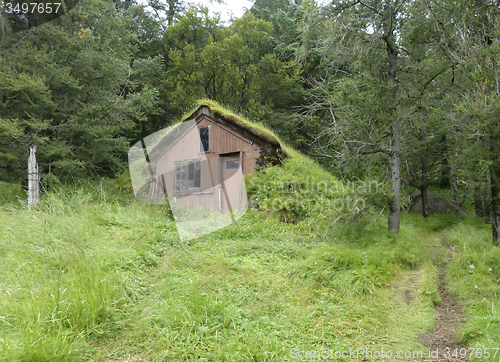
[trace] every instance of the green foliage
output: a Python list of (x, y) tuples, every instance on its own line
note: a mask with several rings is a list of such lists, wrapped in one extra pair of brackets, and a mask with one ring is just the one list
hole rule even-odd
[(279, 112), (290, 114), (289, 107), (300, 99), (301, 78), (298, 69), (293, 63), (280, 60), (273, 52), (271, 35), (273, 31), (272, 25), (264, 20), (255, 18), (249, 13), (238, 19), (228, 28), (221, 27), (217, 18), (209, 18), (208, 12), (205, 8), (191, 7), (176, 24), (168, 29), (165, 39), (168, 45), (168, 54), (169, 66), (164, 83), (165, 91), (169, 96), (171, 110), (179, 116), (199, 98), (208, 98), (224, 104), (256, 121), (273, 122), (272, 115)]
[(273, 38), (275, 46), (275, 52), (284, 60), (288, 59), (294, 56), (300, 44), (300, 39), (297, 25), (303, 20), (305, 10), (300, 1), (292, 1), (286, 0), (276, 1), (256, 0), (250, 10), (253, 16), (267, 21), (273, 24), (274, 29), (273, 34)]
[(377, 218), (374, 214), (377, 208), (367, 202), (374, 194), (383, 193), (377, 181), (362, 180), (355, 182), (339, 180), (323, 169), (314, 161), (297, 153), (294, 157), (285, 159), (282, 166), (269, 167), (255, 175), (247, 175), (248, 194), (255, 208), (266, 211), (270, 214), (279, 215), (283, 221), (297, 222), (312, 217), (331, 225), (339, 221), (358, 223), (369, 222)]
[(46, 145), (47, 141), (46, 137), (39, 135), (46, 132), (49, 126), (50, 122), (46, 121), (40, 121), (32, 119), (4, 119), (0, 117), (0, 179), (7, 181), (19, 181), (20, 177), (20, 170), (26, 167), (29, 148), (32, 144)]
[(500, 279), (500, 248), (491, 245), (491, 227), (476, 219), (466, 219), (457, 224), (447, 236), (447, 240), (455, 247), (456, 256), (451, 263), (450, 271), (448, 277), (452, 291), (465, 306), (465, 311), (468, 317), (468, 321), (461, 331), (460, 337), (461, 341), (471, 347), (479, 348), (494, 347), (499, 344), (500, 328), (500, 311), (497, 298), (500, 294), (500, 287), (497, 283)]
[[(114, 175), (120, 171), (124, 163), (129, 141), (141, 122), (146, 122), (148, 116), (158, 114), (158, 91), (146, 83), (144, 79), (151, 76), (138, 74), (146, 61), (138, 61), (131, 67), (135, 46), (136, 34), (131, 30), (132, 16), (125, 10), (117, 10), (112, 3), (98, 0), (84, 0), (69, 14), (31, 30), (26, 34), (7, 32), (0, 45), (2, 50), (0, 72), (0, 178), (12, 181), (24, 175), (27, 149), (30, 145), (38, 145), (40, 170), (44, 173), (50, 174), (52, 179), (66, 179), (88, 175)], [(158, 63), (160, 58), (154, 58), (149, 65)], [(151, 75), (156, 72), (151, 65)]]

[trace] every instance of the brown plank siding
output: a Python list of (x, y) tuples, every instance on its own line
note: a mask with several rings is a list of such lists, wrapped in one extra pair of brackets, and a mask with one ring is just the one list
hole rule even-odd
[[(155, 157), (153, 162), (158, 180), (163, 176), (169, 192), (169, 197), (175, 197), (175, 204), (192, 208), (203, 206), (215, 210), (224, 209), (224, 190), (221, 185), (222, 175), (233, 170), (224, 170), (223, 156), (239, 158), (241, 170), (244, 175), (256, 171), (256, 161), (261, 157), (271, 156), (280, 157), (282, 150), (277, 140), (273, 141), (254, 132), (249, 128), (242, 128), (241, 124), (237, 124), (228, 121), (224, 116), (215, 114), (205, 107), (201, 107), (189, 120), (195, 120), (195, 125), (188, 131), (183, 130), (166, 139), (165, 145), (169, 145), (167, 150), (160, 144), (154, 151)], [(194, 189), (171, 191), (175, 189), (175, 164), (179, 162), (187, 162), (195, 160), (202, 160), (200, 171), (200, 189)], [(200, 139), (198, 129), (209, 126), (209, 152), (200, 152)]]
[(255, 143), (221, 124), (214, 121), (206, 115), (202, 115), (197, 121), (197, 128), (209, 127), (209, 152), (200, 152), (199, 133), (193, 129), (178, 141), (157, 160), (156, 165), (157, 176), (163, 175), (168, 189), (173, 190), (175, 179), (175, 163), (180, 162), (186, 162), (206, 158), (206, 162), (201, 162), (201, 180), (200, 189), (183, 190), (175, 192), (176, 204), (194, 208), (201, 206), (205, 206), (215, 210), (219, 209), (219, 191), (222, 173), (222, 160), (217, 157), (238, 152), (243, 174), (247, 174), (255, 170), (256, 161), (261, 155), (260, 149)]

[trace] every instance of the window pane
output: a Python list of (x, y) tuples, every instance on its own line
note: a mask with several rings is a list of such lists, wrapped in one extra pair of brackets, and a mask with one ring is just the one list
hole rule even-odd
[(201, 184), (200, 178), (201, 174), (201, 161), (188, 161), (190, 162), (175, 163), (175, 179), (174, 186), (176, 190), (184, 190), (191, 189), (200, 188)]
[(199, 169), (195, 171), (194, 179), (195, 181), (195, 186), (196, 188), (200, 188), (201, 169), (200, 171)]
[(227, 161), (226, 165), (226, 169), (238, 169), (239, 167), (239, 162), (238, 160), (235, 160), (231, 161)]
[(193, 180), (194, 178), (194, 162), (189, 162), (188, 167), (188, 175), (187, 179), (189, 180)]
[(200, 152), (208, 152), (209, 150), (209, 128), (207, 127), (203, 128), (201, 128), (199, 129), (200, 135)]

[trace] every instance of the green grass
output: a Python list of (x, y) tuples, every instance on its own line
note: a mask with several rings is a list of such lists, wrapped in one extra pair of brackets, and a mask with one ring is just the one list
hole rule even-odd
[[(456, 255), (450, 267), (449, 279), (452, 290), (465, 307), (465, 311), (468, 317), (468, 322), (461, 331), (460, 341), (474, 348), (499, 348), (500, 342), (500, 248), (492, 246), (491, 225), (485, 224), (483, 220), (470, 218), (459, 222), (447, 236), (448, 241), (455, 246)], [(494, 360), (476, 356), (472, 360), (493, 360), (498, 361), (500, 351)]]
[(27, 199), (27, 195), (22, 191), (20, 184), (7, 183), (0, 180), (0, 205), (5, 204), (16, 204), (19, 200), (23, 200)]
[[(435, 233), (461, 221), (449, 216), (432, 217), (424, 222), (419, 215), (403, 215), (400, 236), (387, 233), (385, 219), (370, 214), (359, 223), (341, 222), (325, 229), (331, 218), (319, 225), (314, 218), (303, 217), (294, 224), (281, 223), (277, 215), (251, 210), (229, 227), (186, 243), (180, 243), (166, 207), (139, 204), (131, 199), (129, 185), (123, 180), (105, 182), (105, 197), (101, 198), (99, 184), (77, 180), (76, 185), (42, 194), (41, 204), (29, 211), (19, 202), (0, 207), (0, 346), (0, 361), (177, 361), (190, 360), (213, 361), (262, 361), (291, 360), (290, 349), (347, 351), (351, 348), (405, 350), (424, 350), (415, 336), (433, 325), (433, 303), (437, 303), (435, 257), (429, 246), (437, 244)], [(458, 266), (472, 261), (485, 278), (481, 286), (491, 288), (495, 280), (486, 274), (497, 256), (475, 249), (457, 260)], [(415, 282), (416, 298), (410, 305), (405, 304), (398, 289), (411, 275), (419, 275)], [(486, 344), (497, 339), (484, 340), (465, 331), (468, 342)], [(478, 299), (472, 310), (486, 313), (488, 304)], [(484, 316), (475, 323), (494, 325), (495, 321)], [(485, 267), (479, 265), (480, 259), (488, 260)], [(494, 299), (491, 293), (477, 296)]]

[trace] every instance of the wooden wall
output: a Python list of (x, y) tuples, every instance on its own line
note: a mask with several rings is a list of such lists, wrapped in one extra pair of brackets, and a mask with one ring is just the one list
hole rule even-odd
[[(225, 126), (213, 120), (206, 115), (201, 115), (196, 122), (192, 121), (192, 127), (167, 150), (156, 162), (156, 171), (158, 178), (163, 175), (169, 196), (175, 194), (176, 203), (193, 208), (200, 206), (207, 206), (214, 210), (219, 210), (221, 201), (220, 197), (225, 198), (220, 188), (222, 169), (222, 161), (219, 157), (229, 154), (240, 153), (240, 166), (244, 175), (255, 170), (256, 159), (261, 157), (261, 151), (257, 144)], [(201, 182), (200, 189), (175, 191), (175, 162), (187, 162), (194, 160), (201, 160)], [(200, 141), (198, 128), (209, 127), (209, 152), (200, 152)]]

